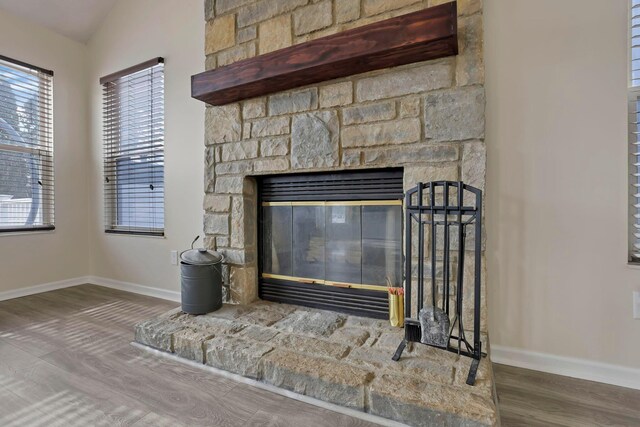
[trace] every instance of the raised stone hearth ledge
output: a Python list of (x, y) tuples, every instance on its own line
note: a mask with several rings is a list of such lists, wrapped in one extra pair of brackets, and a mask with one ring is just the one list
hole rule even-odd
[[(403, 329), (389, 327), (389, 322), (276, 303), (257, 302), (249, 305), (224, 305), (221, 310), (202, 316), (187, 315), (177, 309), (138, 324), (135, 329), (136, 342), (192, 360), (314, 398), (415, 426), (483, 426), (499, 424), (495, 402), (494, 381), (490, 360), (486, 358), (481, 361), (475, 387), (464, 384), (471, 360), (448, 352), (416, 344), (404, 353), (399, 363), (390, 359), (403, 334)], [(488, 349), (487, 338), (482, 339)]]

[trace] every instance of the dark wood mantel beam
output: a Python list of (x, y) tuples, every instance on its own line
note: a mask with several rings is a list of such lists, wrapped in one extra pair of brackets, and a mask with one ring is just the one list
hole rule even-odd
[(359, 73), (454, 55), (458, 54), (457, 27), (457, 7), (455, 1), (367, 25), (244, 60), (192, 76), (192, 97), (212, 105), (221, 105)]

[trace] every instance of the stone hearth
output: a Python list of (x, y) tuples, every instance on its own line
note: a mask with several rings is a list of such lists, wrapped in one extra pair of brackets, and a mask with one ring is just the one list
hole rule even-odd
[(475, 387), (464, 384), (471, 359), (416, 343), (406, 351), (399, 362), (392, 362), (391, 357), (403, 334), (403, 329), (390, 327), (389, 322), (276, 303), (258, 302), (247, 305), (225, 305), (221, 310), (201, 316), (186, 315), (177, 309), (138, 324), (135, 331), (136, 342), (198, 362), (318, 399), (415, 426), (473, 426), (496, 425), (498, 421), (492, 369), (488, 358), (481, 361)]

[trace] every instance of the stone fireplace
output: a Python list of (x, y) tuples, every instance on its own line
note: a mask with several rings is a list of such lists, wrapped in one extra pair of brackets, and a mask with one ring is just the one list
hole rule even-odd
[[(433, 180), (459, 180), (484, 190), (486, 154), (484, 139), (484, 77), (482, 51), (482, 0), (458, 1), (459, 55), (361, 74), (220, 106), (207, 106), (205, 126), (206, 161), (205, 170), (204, 228), (207, 246), (221, 251), (228, 261), (232, 302), (246, 304), (259, 298), (261, 273), (258, 219), (263, 207), (259, 199), (258, 183), (265, 177), (274, 175), (401, 168), (404, 189)], [(255, 1), (237, 0), (207, 0), (206, 69), (212, 69), (292, 45), (439, 4), (444, 1), (350, 0), (309, 2), (305, 0)], [(486, 330), (483, 307), (482, 331)]]
[[(404, 276), (428, 275), (433, 282), (450, 276), (422, 261), (415, 274), (411, 268), (419, 263), (413, 255), (438, 248), (435, 232), (430, 246), (411, 251), (411, 264), (405, 262), (405, 213), (402, 195), (422, 181), (459, 181), (484, 191), (486, 164), (481, 0), (459, 0), (456, 19), (453, 4), (418, 16), (436, 15), (431, 23), (454, 30), (457, 21), (458, 55), (361, 73), (272, 93), (266, 83), (268, 95), (244, 99), (242, 90), (229, 85), (222, 103), (200, 91), (198, 98), (219, 106), (206, 106), (204, 227), (206, 246), (224, 253), (230, 282), (230, 303), (207, 315), (191, 316), (177, 309), (136, 325), (135, 342), (206, 365), (339, 406), (417, 426), (448, 425), (499, 426), (491, 361), (480, 357), (480, 348), (489, 350), (486, 322), (484, 244), (479, 227), (473, 237), (479, 258), (468, 257), (463, 236), (445, 250), (431, 252), (434, 266), (474, 258), (457, 266), (461, 319), (475, 328), (476, 358), (410, 341), (399, 359), (391, 360), (400, 342), (406, 344), (409, 329), (389, 325), (387, 286), (403, 287)], [(441, 4), (443, 0), (206, 0), (206, 69), (211, 70), (295, 45), (313, 46), (316, 39)], [(233, 82), (233, 67), (202, 74), (199, 89), (220, 89), (213, 74)], [(480, 328), (475, 327), (473, 281), (479, 270), (482, 284)], [(405, 17), (379, 26), (402, 32)], [(262, 67), (250, 65), (252, 76), (267, 74)], [(417, 27), (411, 33), (431, 33), (432, 27)], [(286, 61), (281, 51), (266, 58)], [(446, 54), (456, 51), (444, 42)], [(447, 10), (445, 26), (440, 12)], [(237, 65), (255, 64), (260, 58)], [(367, 45), (367, 37), (355, 40)], [(411, 305), (418, 299), (412, 291)], [(468, 382), (472, 371), (476, 382)]]

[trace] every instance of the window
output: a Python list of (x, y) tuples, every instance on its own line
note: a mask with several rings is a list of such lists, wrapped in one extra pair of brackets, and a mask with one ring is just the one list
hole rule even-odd
[(54, 229), (54, 195), (52, 95), (53, 72), (18, 61), (0, 56), (0, 232), (6, 232)]
[(629, 56), (630, 60), (628, 90), (629, 156), (630, 161), (629, 174), (629, 249), (628, 261), (634, 263), (640, 263), (640, 12), (640, 0), (630, 0), (630, 31)]
[(141, 234), (164, 236), (164, 62), (161, 57), (146, 62), (99, 79), (103, 86), (104, 168), (105, 214), (105, 231), (109, 233)]

